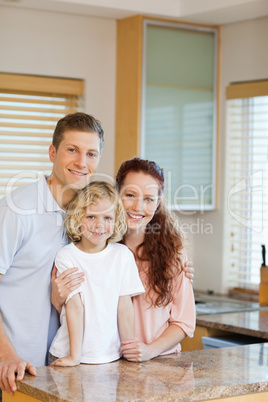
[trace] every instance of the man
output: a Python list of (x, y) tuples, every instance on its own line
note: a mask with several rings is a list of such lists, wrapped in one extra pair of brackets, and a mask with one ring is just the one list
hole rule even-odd
[[(45, 366), (47, 351), (58, 328), (58, 316), (55, 309), (51, 309), (50, 296), (51, 289), (50, 284), (51, 272), (56, 252), (68, 242), (63, 230), (64, 209), (79, 189), (87, 185), (97, 168), (100, 159), (104, 141), (104, 135), (100, 122), (89, 115), (82, 113), (76, 113), (65, 116), (58, 122), (53, 135), (52, 143), (49, 148), (49, 157), (54, 166), (49, 177), (44, 177), (39, 181), (16, 190), (0, 202), (0, 338), (0, 387), (12, 395), (16, 390), (15, 377), (17, 373), (17, 380), (21, 380), (26, 370), (33, 375), (37, 374), (34, 366)], [(61, 275), (56, 279), (55, 268), (52, 274), (52, 284), (57, 290), (58, 299), (52, 301), (59, 311), (69, 292), (77, 288), (83, 279), (80, 274), (73, 274), (71, 280), (68, 275), (76, 271), (75, 267)], [(187, 276), (193, 278), (193, 270), (188, 261)]]
[[(36, 372), (34, 365), (39, 366), (45, 365), (47, 349), (53, 338), (58, 326), (58, 319), (56, 311), (51, 311), (50, 296), (50, 282), (53, 263), (56, 252), (68, 242), (63, 230), (64, 209), (74, 196), (77, 191), (89, 183), (91, 177), (96, 171), (100, 158), (104, 140), (104, 134), (100, 123), (91, 116), (83, 113), (76, 113), (66, 116), (58, 122), (53, 135), (53, 141), (49, 148), (49, 157), (54, 166), (49, 176), (15, 191), (0, 202), (0, 229), (1, 233), (0, 250), (0, 362), (0, 387), (11, 394), (16, 390), (15, 376), (17, 372), (17, 380), (22, 379), (26, 369), (35, 376)], [(74, 287), (79, 284), (79, 275), (75, 275), (76, 282), (68, 285)]]

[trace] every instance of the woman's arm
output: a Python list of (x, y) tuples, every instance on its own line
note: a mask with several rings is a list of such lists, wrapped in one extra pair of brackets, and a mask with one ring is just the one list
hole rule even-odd
[(151, 343), (147, 345), (137, 340), (124, 342), (122, 344), (121, 350), (124, 357), (125, 358), (130, 361), (137, 362), (147, 361), (155, 357), (166, 351), (171, 349), (184, 339), (186, 335), (182, 329), (178, 325), (172, 324), (156, 339)]
[[(147, 345), (137, 340), (130, 342), (123, 342), (121, 350), (124, 357), (131, 361), (145, 361), (153, 358), (164, 352), (168, 351), (178, 344), (187, 335), (192, 337), (195, 327), (195, 306), (192, 285), (182, 272), (174, 281), (173, 294), (173, 299), (171, 307), (159, 307), (162, 308), (170, 308), (169, 314), (168, 325), (167, 327), (160, 336)], [(157, 308), (151, 305), (150, 309), (155, 309)], [(157, 310), (155, 310), (156, 314), (157, 317)]]
[(128, 295), (126, 296), (120, 296), (119, 298), (117, 312), (118, 328), (121, 342), (130, 340), (134, 340), (134, 309), (133, 304), (131, 298), (132, 297)]
[(80, 295), (80, 293), (78, 293), (69, 300), (66, 305), (66, 316), (69, 336), (70, 348), (70, 356), (58, 359), (51, 364), (57, 366), (72, 366), (79, 365), (80, 363), (82, 346), (84, 325), (84, 310)]

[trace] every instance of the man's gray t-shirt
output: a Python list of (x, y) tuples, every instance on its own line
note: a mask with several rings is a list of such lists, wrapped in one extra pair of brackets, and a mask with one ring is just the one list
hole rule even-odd
[(55, 255), (60, 248), (68, 243), (63, 228), (64, 211), (58, 206), (47, 185), (44, 177), (38, 181), (16, 190), (0, 201), (0, 274), (4, 274), (0, 282), (0, 311), (6, 332), (20, 357), (36, 366), (44, 366), (47, 351), (58, 327), (58, 321), (56, 311), (51, 314), (50, 291), (51, 291), (50, 280)]

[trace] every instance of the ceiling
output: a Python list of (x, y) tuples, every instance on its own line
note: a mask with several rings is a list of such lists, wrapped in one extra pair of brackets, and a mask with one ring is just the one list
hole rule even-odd
[(268, 0), (0, 0), (0, 5), (20, 8), (24, 8), (48, 11), (62, 12), (81, 15), (96, 16), (104, 18), (108, 18), (119, 19), (138, 14), (148, 15), (156, 17), (169, 18), (175, 20), (182, 20), (194, 22), (213, 24), (224, 24), (258, 18), (268, 16)]

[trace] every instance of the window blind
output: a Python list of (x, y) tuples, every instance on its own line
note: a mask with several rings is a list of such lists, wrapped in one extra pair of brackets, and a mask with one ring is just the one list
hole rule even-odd
[(156, 161), (164, 170), (167, 180), (165, 194), (169, 205), (172, 209), (180, 211), (214, 210), (216, 202), (216, 171), (217, 113), (216, 109), (217, 91), (217, 29), (205, 27), (186, 26), (182, 24), (155, 22), (144, 20), (144, 29), (142, 79), (141, 150), (142, 157)]
[(48, 150), (57, 121), (67, 114), (78, 111), (81, 106), (83, 90), (83, 82), (79, 80), (73, 80), (6, 74), (0, 74), (0, 197), (20, 186), (36, 180), (42, 175), (51, 171), (52, 165), (49, 160)]
[[(261, 249), (262, 244), (268, 245), (268, 116), (268, 84), (261, 85), (257, 82), (256, 91), (252, 91), (252, 83), (250, 83), (247, 98), (246, 83), (234, 85), (227, 90), (227, 159), (227, 215), (225, 220), (228, 236), (228, 245), (229, 286), (252, 289), (257, 289), (260, 281), (260, 267), (262, 262)], [(267, 87), (267, 94), (263, 96), (263, 87)], [(258, 89), (262, 89), (261, 96)], [(241, 84), (243, 89), (241, 93)]]

